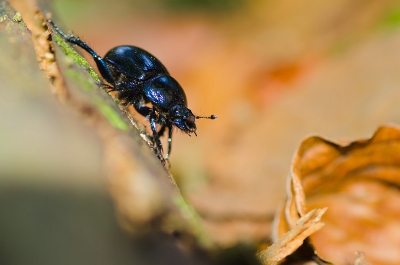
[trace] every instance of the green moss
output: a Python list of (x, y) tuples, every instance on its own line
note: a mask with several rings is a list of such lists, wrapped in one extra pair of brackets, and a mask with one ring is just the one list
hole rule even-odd
[(129, 127), (127, 123), (120, 117), (120, 113), (116, 111), (111, 107), (109, 105), (102, 101), (99, 100), (95, 102), (97, 106), (101, 112), (109, 121), (113, 126), (119, 129), (123, 130), (127, 130)]
[(88, 80), (84, 78), (86, 77), (82, 75), (82, 74), (71, 68), (67, 68), (65, 72), (66, 76), (69, 76), (67, 77), (77, 81), (82, 89), (83, 90), (87, 92), (93, 91), (94, 86), (94, 82), (92, 79)]
[(98, 92), (104, 93), (101, 91), (95, 91), (94, 89), (101, 81), (98, 75), (90, 65), (85, 58), (80, 55), (59, 35), (55, 34), (54, 39), (56, 43), (63, 51), (66, 55), (71, 61), (71, 64), (75, 64), (87, 70), (92, 78), (93, 79), (87, 79), (86, 76), (81, 73), (73, 68), (67, 68), (65, 73), (68, 78), (76, 81), (84, 92), (95, 92), (89, 94), (91, 102), (93, 102), (99, 110), (108, 120), (113, 126), (119, 129), (123, 130), (127, 130), (129, 127), (128, 123), (125, 121), (123, 116), (120, 111), (116, 110), (111, 106), (109, 104)]
[(4, 2), (0, 2), (0, 23), (3, 23), (0, 27), (4, 27), (6, 32), (12, 37), (10, 38), (20, 37), (31, 38), (30, 33), (27, 29), (22, 17), (21, 13), (17, 12), (10, 6), (8, 2), (2, 1)]
[(72, 58), (75, 63), (88, 70), (93, 79), (98, 83), (100, 82), (100, 79), (94, 70), (90, 65), (85, 58), (80, 55), (67, 43), (65, 41), (63, 38), (56, 34), (54, 37), (55, 41), (57, 44), (64, 52), (69, 58)]
[(16, 12), (16, 13), (12, 19), (14, 22), (21, 22), (22, 20), (22, 16), (20, 12)]

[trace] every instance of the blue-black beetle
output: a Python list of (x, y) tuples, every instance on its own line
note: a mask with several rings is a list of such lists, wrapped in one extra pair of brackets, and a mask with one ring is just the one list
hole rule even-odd
[[(165, 67), (157, 58), (141, 48), (133, 46), (118, 46), (112, 49), (102, 58), (88, 45), (79, 38), (72, 35), (69, 36), (62, 31), (49, 19), (48, 22), (56, 32), (68, 42), (77, 45), (90, 54), (93, 58), (103, 79), (108, 83), (108, 92), (114, 91), (118, 92), (118, 99), (126, 105), (132, 104), (137, 112), (149, 119), (152, 132), (154, 151), (165, 165), (165, 161), (162, 154), (163, 149), (160, 138), (164, 133), (166, 128), (168, 128), (168, 151), (165, 159), (168, 159), (170, 155), (172, 142), (172, 132), (173, 126), (175, 126), (189, 135), (193, 132), (197, 137), (195, 120), (200, 118), (217, 119), (216, 115), (205, 117), (195, 116), (187, 106), (187, 99), (184, 91), (177, 81), (170, 75)], [(157, 133), (157, 123), (162, 127)], [(151, 102), (152, 107), (149, 107), (144, 104)]]

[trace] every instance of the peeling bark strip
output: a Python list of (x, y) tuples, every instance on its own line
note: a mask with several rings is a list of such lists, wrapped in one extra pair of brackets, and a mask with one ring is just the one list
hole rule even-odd
[(52, 83), (53, 85), (53, 92), (60, 100), (65, 101), (68, 95), (66, 86), (54, 58), (54, 54), (51, 41), (49, 43), (49, 34), (48, 29), (45, 23), (45, 17), (34, 4), (34, 1), (11, 1), (12, 6), (21, 13), (21, 18), (26, 24), (32, 35), (32, 39), (37, 56), (39, 66)]

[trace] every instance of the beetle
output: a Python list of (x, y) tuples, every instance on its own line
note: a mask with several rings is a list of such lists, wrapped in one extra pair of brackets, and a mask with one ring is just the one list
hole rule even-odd
[[(152, 140), (154, 151), (161, 161), (165, 164), (165, 160), (169, 159), (171, 151), (173, 126), (191, 136), (192, 133), (197, 136), (196, 132), (197, 128), (194, 120), (202, 118), (211, 119), (216, 119), (217, 115), (211, 115), (206, 117), (194, 115), (188, 107), (186, 95), (179, 83), (171, 76), (164, 65), (154, 56), (148, 52), (138, 47), (126, 45), (118, 46), (108, 51), (104, 57), (99, 56), (91, 47), (79, 38), (71, 34), (69, 36), (56, 26), (52, 20), (46, 20), (51, 26), (65, 41), (78, 46), (90, 54), (96, 64), (102, 78), (107, 84), (108, 92), (117, 91), (117, 98), (125, 105), (132, 105), (138, 113), (145, 117), (149, 120), (152, 133)], [(164, 159), (163, 155), (163, 150), (160, 138), (164, 133), (168, 128), (168, 151)], [(157, 124), (162, 127), (157, 132)], [(147, 103), (151, 103), (151, 107), (146, 106)]]

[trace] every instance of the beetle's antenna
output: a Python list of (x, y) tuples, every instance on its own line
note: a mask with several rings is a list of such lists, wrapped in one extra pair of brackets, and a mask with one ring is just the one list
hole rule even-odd
[(217, 115), (214, 114), (210, 116), (195, 116), (196, 119), (202, 119), (200, 118), (211, 119), (217, 119)]

